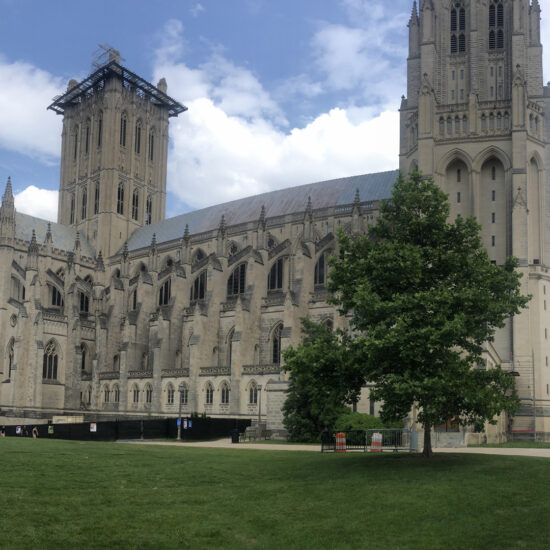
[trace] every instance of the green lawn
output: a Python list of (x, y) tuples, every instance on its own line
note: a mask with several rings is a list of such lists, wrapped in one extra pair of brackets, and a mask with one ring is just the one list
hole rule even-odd
[(469, 447), (476, 447), (499, 448), (550, 448), (550, 442), (534, 441), (512, 441), (495, 444), (487, 444), (473, 445), (469, 445)]
[(0, 494), (1, 549), (172, 548), (353, 549), (372, 548), (465, 549), (550, 548), (550, 459), (469, 455), (442, 455), (431, 461), (405, 455), (329, 454), (279, 451), (225, 450), (105, 443), (90, 443), (7, 438), (0, 440), (2, 475)]

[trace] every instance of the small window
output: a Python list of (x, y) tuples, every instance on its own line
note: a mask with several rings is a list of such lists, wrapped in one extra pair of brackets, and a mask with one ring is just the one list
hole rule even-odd
[(495, 236), (491, 236), (491, 245), (493, 248), (496, 244), (496, 240)]
[(97, 130), (97, 146), (99, 149), (102, 145), (102, 125), (103, 127), (102, 117), (99, 117), (98, 121)]
[(455, 133), (460, 133), (460, 119), (457, 115), (455, 118)]
[(87, 362), (87, 350), (86, 345), (82, 343), (80, 347), (81, 353), (81, 371), (86, 371)]
[(494, 182), (496, 179), (496, 167), (494, 166), (492, 166), (491, 171), (491, 178)]
[(108, 386), (105, 386), (104, 389), (104, 403), (109, 403), (110, 401), (110, 391)]
[(99, 213), (100, 193), (100, 185), (98, 181), (95, 186), (94, 201), (94, 215), (96, 215)]
[(464, 71), (462, 68), (460, 71), (460, 79), (463, 80), (464, 80)]
[(149, 159), (152, 163), (154, 160), (154, 151), (155, 139), (154, 134), (152, 131), (149, 136)]
[(457, 203), (461, 203), (461, 192), (457, 192)]
[(491, 223), (493, 223), (494, 224), (496, 220), (496, 215), (493, 211), (493, 213), (491, 213)]
[(74, 224), (75, 220), (75, 196), (73, 192), (70, 197), (70, 224)]
[(492, 197), (492, 201), (495, 201), (496, 199), (496, 191), (494, 190), (492, 190), (491, 197)]
[(146, 402), (147, 404), (151, 404), (152, 402), (153, 390), (151, 386), (149, 384), (146, 388), (145, 392), (146, 394)]
[(207, 272), (203, 271), (196, 277), (190, 290), (190, 299), (192, 302), (198, 300), (203, 300), (206, 294), (207, 276)]
[(134, 289), (134, 290), (131, 295), (130, 304), (131, 310), (134, 311), (137, 309), (137, 289)]
[(139, 122), (136, 124), (135, 133), (135, 145), (134, 150), (135, 148), (135, 153), (139, 155), (141, 151), (141, 125)]
[(88, 155), (89, 151), (89, 147), (90, 131), (90, 127), (88, 126), (86, 126), (85, 133), (85, 154)]
[(461, 179), (462, 174), (460, 167), (458, 170), (457, 168), (457, 182), (460, 183), (462, 179), (462, 177)]
[(145, 224), (149, 226), (152, 222), (152, 200), (151, 196), (147, 196), (146, 207), (146, 213)]
[(140, 390), (135, 386), (134, 385), (133, 394), (133, 403), (137, 404), (139, 401)]
[(451, 117), (448, 117), (447, 120), (447, 134), (450, 135), (452, 134), (452, 121)]
[(487, 128), (487, 119), (485, 114), (482, 114), (481, 119), (481, 127), (484, 132)]
[(89, 311), (89, 299), (88, 295), (82, 292), (79, 292), (80, 313), (88, 313)]
[(187, 405), (188, 403), (188, 390), (187, 386), (184, 385), (183, 389), (180, 392), (180, 403), (183, 405)]
[(445, 122), (443, 117), (442, 116), (439, 120), (439, 131), (440, 135), (444, 135), (445, 129)]
[(113, 399), (113, 403), (119, 403), (120, 401), (120, 390), (119, 386), (114, 386), (113, 390), (112, 391)]
[(459, 51), (460, 53), (464, 53), (466, 50), (466, 39), (464, 34), (460, 34), (459, 39)]

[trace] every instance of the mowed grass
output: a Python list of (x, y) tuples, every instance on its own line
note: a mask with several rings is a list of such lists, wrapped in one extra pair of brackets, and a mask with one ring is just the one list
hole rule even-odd
[(491, 444), (469, 445), (470, 447), (503, 448), (550, 448), (550, 442), (536, 441), (511, 441), (507, 442)]
[(325, 454), (310, 452), (231, 450), (6, 438), (0, 441), (0, 456), (2, 468), (0, 499), (0, 547), (32, 549), (151, 548), (374, 549), (378, 548), (465, 549), (550, 548), (550, 459), (469, 455), (441, 455), (430, 461), (407, 455)]

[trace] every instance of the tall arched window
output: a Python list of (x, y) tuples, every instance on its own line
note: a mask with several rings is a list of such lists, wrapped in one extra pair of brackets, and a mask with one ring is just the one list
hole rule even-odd
[(182, 405), (187, 405), (188, 403), (188, 397), (189, 391), (187, 385), (183, 384), (183, 387), (180, 393), (180, 401)]
[(140, 390), (139, 389), (137, 385), (134, 385), (132, 389), (132, 391), (133, 403), (135, 404), (139, 403)]
[(145, 401), (147, 404), (151, 404), (152, 403), (153, 389), (151, 385), (149, 384), (147, 384), (145, 388)]
[(127, 124), (127, 117), (125, 113), (124, 112), (121, 116), (120, 133), (120, 144), (122, 147), (126, 147)]
[(87, 215), (87, 188), (85, 187), (84, 186), (82, 194), (81, 211), (81, 219), (86, 219)]
[(137, 289), (134, 289), (131, 294), (129, 303), (129, 307), (131, 311), (135, 311), (137, 308)]
[(230, 390), (229, 386), (227, 382), (223, 382), (221, 388), (221, 403), (224, 404), (229, 404), (230, 394)]
[(114, 385), (112, 391), (112, 398), (113, 403), (119, 403), (120, 401), (120, 389), (118, 385)]
[(75, 220), (75, 196), (73, 192), (70, 196), (70, 224), (74, 224)]
[(86, 346), (83, 342), (80, 347), (81, 351), (81, 371), (86, 371), (87, 361), (87, 348)]
[(80, 313), (88, 313), (89, 311), (89, 298), (87, 294), (83, 292), (79, 292)]
[(97, 146), (99, 149), (102, 145), (102, 125), (103, 127), (102, 115), (100, 115), (97, 122)]
[(466, 24), (466, 12), (462, 2), (456, 2), (451, 10), (450, 17), (451, 15), (450, 28), (451, 33), (450, 40), (450, 44), (451, 54), (462, 53), (466, 51), (466, 40), (465, 36)]
[(169, 277), (161, 286), (159, 292), (159, 305), (161, 306), (168, 305), (171, 297), (171, 280)]
[(258, 388), (256, 382), (251, 382), (249, 390), (249, 404), (254, 405), (258, 404)]
[(234, 329), (229, 332), (227, 339), (227, 363), (230, 368), (232, 367), (233, 351), (233, 343)]
[(154, 131), (151, 131), (149, 135), (149, 159), (152, 163), (154, 160), (154, 150), (155, 140)]
[(8, 366), (8, 379), (11, 379), (11, 375), (14, 365), (14, 339), (12, 338), (9, 343), (8, 346), (7, 352)]
[(136, 124), (135, 131), (135, 153), (139, 155), (141, 151), (141, 123), (139, 120)]
[(50, 303), (52, 307), (57, 308), (62, 308), (64, 304), (62, 295), (61, 291), (57, 289), (58, 288), (52, 285), (48, 288), (50, 288), (50, 299), (51, 297)]
[(43, 379), (52, 380), (57, 380), (58, 372), (58, 357), (57, 346), (54, 340), (49, 341), (44, 350), (43, 361)]
[(76, 161), (78, 153), (78, 127), (76, 127), (74, 133), (74, 138), (73, 136), (74, 141), (73, 160)]
[(121, 181), (118, 186), (117, 197), (117, 213), (123, 215), (124, 213), (124, 185)]
[(99, 213), (100, 193), (100, 184), (98, 181), (95, 185), (94, 202), (94, 215), (96, 215)]
[(275, 290), (282, 290), (283, 286), (283, 273), (284, 259), (280, 258), (275, 261), (270, 270), (268, 277), (268, 290), (272, 291)]
[(502, 0), (491, 0), (489, 7), (489, 49), (491, 50), (504, 48), (504, 9)]
[(120, 368), (120, 359), (118, 354), (113, 357), (113, 371), (118, 372), (119, 372)]
[(172, 384), (168, 384), (166, 392), (167, 392), (167, 404), (169, 405), (173, 405), (174, 403), (175, 394), (175, 390)]
[(152, 198), (149, 194), (148, 198), (147, 196), (146, 205), (145, 225), (150, 225), (152, 222)]
[(213, 403), (213, 398), (214, 390), (212, 384), (208, 382), (205, 388), (205, 401), (207, 405), (212, 405)]
[(138, 220), (139, 204), (139, 191), (138, 189), (134, 189), (132, 197), (132, 219), (133, 219), (137, 221)]
[(110, 390), (108, 385), (106, 384), (104, 387), (103, 391), (104, 397), (104, 403), (106, 403), (106, 404), (110, 402)]
[(90, 132), (90, 123), (88, 120), (87, 123), (85, 130), (85, 153), (87, 156), (89, 152)]
[(202, 271), (195, 279), (191, 287), (190, 292), (190, 301), (202, 300), (205, 298), (207, 282), (207, 271)]
[(280, 364), (281, 356), (281, 340), (283, 325), (279, 324), (273, 332), (272, 341), (272, 364)]
[(327, 266), (328, 252), (323, 252), (320, 256), (315, 266), (314, 275), (314, 286), (325, 286), (327, 281), (327, 272), (328, 264)]
[(227, 286), (227, 297), (235, 296), (241, 294), (245, 293), (246, 283), (246, 263), (243, 263), (238, 266), (233, 271), (228, 279)]

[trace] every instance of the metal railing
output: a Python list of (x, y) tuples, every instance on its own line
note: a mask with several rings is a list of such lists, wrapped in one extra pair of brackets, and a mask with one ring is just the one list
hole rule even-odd
[[(360, 451), (367, 452), (372, 450), (372, 437), (374, 433), (380, 433), (382, 436), (382, 441), (380, 446), (376, 448), (382, 451), (391, 451), (395, 452), (412, 450), (411, 441), (411, 433), (409, 430), (397, 429), (371, 429), (369, 430), (354, 430), (344, 431), (346, 438), (346, 451)], [(328, 452), (336, 450), (336, 434), (341, 432), (327, 432), (321, 433), (321, 452)]]

